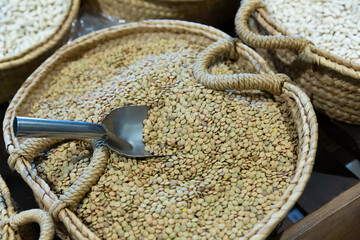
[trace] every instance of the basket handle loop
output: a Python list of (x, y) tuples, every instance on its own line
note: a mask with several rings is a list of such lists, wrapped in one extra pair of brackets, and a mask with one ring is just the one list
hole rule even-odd
[(206, 87), (218, 90), (261, 90), (269, 92), (272, 94), (277, 95), (281, 94), (282, 90), (282, 86), (284, 82), (290, 82), (289, 78), (283, 74), (256, 74), (244, 73), (228, 75), (213, 75), (208, 72), (208, 68), (212, 65), (214, 59), (218, 56), (225, 53), (229, 53), (231, 59), (235, 54), (237, 55), (234, 39), (222, 39), (208, 46), (198, 57), (194, 65), (193, 72), (195, 79), (200, 83)]
[[(56, 200), (50, 206), (46, 205), (49, 209), (49, 213), (55, 218), (57, 218), (61, 210), (68, 207), (75, 207), (98, 180), (104, 172), (109, 158), (109, 150), (104, 146), (102, 141), (97, 139), (90, 140), (86, 139), (81, 139), (92, 144), (93, 154), (91, 161), (77, 180)], [(22, 158), (29, 161), (35, 158), (40, 152), (54, 144), (59, 143), (65, 140), (61, 138), (29, 138), (24, 142), (23, 142), (19, 148), (14, 150), (10, 155), (8, 162), (9, 166), (13, 169), (20, 158)]]
[[(248, 45), (256, 48), (273, 49), (287, 49), (292, 50), (301, 51), (307, 46), (312, 43), (304, 38), (299, 36), (284, 36), (287, 32), (283, 30), (272, 21), (267, 15), (267, 10), (265, 5), (259, 0), (248, 0), (243, 2), (236, 15), (235, 20), (235, 25), (236, 31), (239, 37), (244, 43)], [(248, 22), (253, 13), (258, 16), (260, 15), (269, 27), (273, 29), (276, 36), (266, 36), (258, 34), (252, 31), (249, 26)]]
[(25, 211), (22, 212), (14, 215), (10, 217), (7, 221), (7, 222), (12, 228), (16, 229), (19, 227), (29, 223), (35, 222), (39, 224), (40, 228), (40, 235), (39, 240), (49, 240), (53, 239), (54, 235), (54, 225), (53, 221), (51, 217), (46, 211), (39, 209), (34, 209)]
[(93, 149), (93, 155), (89, 165), (85, 168), (83, 172), (77, 180), (53, 203), (49, 209), (49, 213), (55, 218), (57, 218), (61, 210), (67, 207), (73, 208), (83, 199), (86, 194), (104, 173), (106, 168), (109, 157), (109, 153), (108, 149), (104, 146), (102, 141), (95, 139), (91, 141)]

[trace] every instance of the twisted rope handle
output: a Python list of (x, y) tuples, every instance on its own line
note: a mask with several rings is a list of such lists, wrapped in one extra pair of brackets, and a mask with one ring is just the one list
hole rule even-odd
[[(259, 0), (249, 0), (243, 2), (236, 15), (235, 20), (235, 25), (236, 31), (240, 39), (244, 41), (248, 45), (258, 48), (273, 49), (273, 48), (280, 49), (287, 49), (292, 50), (301, 51), (307, 46), (312, 45), (312, 43), (304, 38), (299, 36), (266, 36), (255, 33), (249, 28), (248, 22), (250, 18), (254, 12), (261, 9), (265, 14), (267, 11), (266, 6)], [(282, 34), (287, 34), (273, 22), (271, 22), (272, 27)]]
[[(56, 200), (49, 208), (49, 212), (54, 218), (58, 218), (60, 211), (67, 207), (75, 207), (97, 181), (104, 172), (106, 167), (107, 161), (109, 158), (109, 151), (100, 140), (89, 140), (83, 139), (83, 141), (91, 142), (93, 149), (93, 154), (92, 159), (79, 178), (69, 187), (67, 191)], [(16, 149), (12, 152), (8, 160), (8, 164), (13, 169), (17, 160), (23, 158), (28, 161), (30, 161), (45, 149), (57, 143), (62, 143), (65, 139), (57, 138), (29, 138)]]
[(83, 198), (86, 194), (91, 188), (98, 180), (105, 171), (106, 166), (109, 158), (109, 152), (107, 148), (98, 140), (93, 140), (91, 141), (93, 148), (93, 154), (92, 159), (81, 175), (67, 190), (64, 194), (59, 197), (59, 200), (55, 201), (49, 209), (49, 213), (55, 218), (57, 218), (61, 210), (67, 207), (75, 207)]
[(57, 143), (59, 143), (65, 140), (66, 139), (54, 138), (28, 138), (23, 144), (22, 143), (18, 149), (14, 149), (11, 153), (8, 159), (8, 164), (11, 169), (14, 169), (17, 160), (21, 157), (22, 157), (28, 161), (32, 160), (33, 159), (42, 151), (48, 147)]
[(30, 210), (24, 211), (18, 214), (16, 214), (7, 219), (2, 222), (2, 225), (8, 224), (14, 229), (16, 229), (26, 224), (34, 222), (38, 223), (40, 227), (40, 235), (39, 240), (49, 240), (53, 239), (54, 235), (54, 224), (52, 219), (50, 215), (45, 211), (38, 209), (34, 209)]
[(198, 57), (194, 65), (193, 72), (195, 78), (198, 82), (207, 87), (218, 90), (261, 90), (269, 92), (274, 95), (278, 95), (282, 93), (282, 84), (291, 80), (285, 75), (281, 74), (252, 74), (244, 73), (228, 75), (213, 75), (208, 72), (208, 69), (213, 62), (214, 58), (221, 54), (229, 53), (231, 58), (238, 54), (235, 49), (237, 49), (234, 44), (234, 39), (222, 39), (208, 46)]

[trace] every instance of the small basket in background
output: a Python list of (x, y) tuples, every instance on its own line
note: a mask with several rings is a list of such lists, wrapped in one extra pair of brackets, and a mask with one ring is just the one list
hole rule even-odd
[(9, 100), (13, 97), (17, 90), (30, 74), (58, 48), (65, 44), (70, 37), (70, 32), (72, 23), (76, 16), (80, 5), (80, 0), (69, 0), (69, 4), (67, 8), (66, 13), (63, 18), (57, 29), (42, 41), (14, 55), (10, 55), (6, 57), (0, 58), (0, 103), (3, 103)]
[[(237, 32), (241, 40), (250, 46), (255, 48), (269, 63), (275, 71), (287, 74), (292, 80), (306, 91), (316, 109), (326, 114), (331, 118), (351, 124), (360, 124), (360, 65), (320, 49), (309, 40), (302, 37), (289, 35), (286, 31), (273, 20), (269, 14), (264, 3), (259, 0), (249, 0), (243, 2), (241, 7), (238, 12), (235, 23)], [(249, 22), (252, 16), (256, 20), (254, 25)], [(260, 35), (260, 33), (264, 33), (269, 35)], [(305, 24), (303, 21), (297, 24)]]

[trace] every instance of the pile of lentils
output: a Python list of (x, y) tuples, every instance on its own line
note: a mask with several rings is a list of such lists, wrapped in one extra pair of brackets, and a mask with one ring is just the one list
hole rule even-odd
[(285, 28), (290, 34), (303, 36), (310, 40), (319, 48), (358, 64), (360, 64), (360, 0), (324, 0), (320, 1), (306, 0), (264, 0), (270, 14), (278, 24)]
[[(151, 107), (148, 119), (144, 121), (143, 139), (147, 150), (155, 154), (167, 154), (171, 156), (159, 158), (136, 159), (120, 156), (111, 150), (106, 170), (74, 211), (91, 230), (104, 239), (208, 239), (212, 237), (224, 239), (236, 239), (248, 233), (272, 208), (279, 200), (290, 183), (296, 169), (298, 137), (285, 102), (274, 100), (269, 94), (259, 91), (219, 91), (208, 89), (197, 83), (193, 77), (192, 69), (196, 56), (204, 49), (202, 45), (182, 39), (180, 35), (175, 38), (161, 39), (141, 39), (106, 43), (88, 52), (78, 59), (59, 66), (49, 78), (52, 82), (46, 91), (40, 91), (36, 102), (32, 103), (29, 116), (95, 122), (100, 122), (106, 113), (117, 107), (127, 105), (147, 105)], [(40, 175), (47, 180), (56, 194), (60, 195), (78, 178), (91, 159), (92, 150), (89, 144), (71, 140), (47, 150), (36, 165)], [(238, 62), (223, 61), (216, 64), (210, 69), (213, 74), (229, 74), (255, 71), (249, 62), (239, 58)]]
[(22, 52), (41, 42), (54, 33), (61, 23), (66, 14), (66, 11), (71, 0), (63, 0), (59, 1), (55, 0), (0, 0), (0, 58), (12, 56)]

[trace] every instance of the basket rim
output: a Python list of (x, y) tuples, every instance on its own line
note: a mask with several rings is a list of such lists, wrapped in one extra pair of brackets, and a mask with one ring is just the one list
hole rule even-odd
[[(301, 104), (301, 109), (308, 114), (302, 115), (302, 123), (306, 126), (303, 135), (310, 140), (305, 147), (302, 145), (299, 151), (298, 164), (294, 177), (279, 202), (280, 206), (276, 210), (267, 214), (268, 218), (265, 222), (261, 221), (253, 228), (250, 236), (243, 236), (246, 238), (256, 236), (257, 239), (265, 239), (287, 213), (296, 202), (310, 177), (311, 173), (317, 146), (317, 123), (315, 113), (309, 99), (305, 93), (299, 88), (290, 83), (285, 83), (283, 89), (293, 93), (297, 99), (296, 104)], [(200, 24), (177, 20), (150, 20), (137, 23), (129, 23), (111, 28), (98, 31), (78, 39), (72, 43), (59, 49), (56, 53), (47, 60), (30, 76), (19, 90), (10, 104), (5, 116), (3, 126), (4, 137), (7, 151), (11, 153), (18, 144), (16, 139), (11, 133), (11, 120), (17, 109), (26, 96), (37, 81), (38, 77), (43, 75), (46, 69), (60, 59), (63, 52), (71, 51), (73, 48), (79, 48), (83, 47), (88, 43), (94, 42), (92, 37), (107, 35), (111, 37), (112, 33), (142, 27), (150, 27), (154, 28), (159, 27), (178, 29), (185, 26), (193, 32), (203, 36), (212, 30), (217, 32), (218, 40), (223, 37), (228, 37), (228, 35), (214, 28)], [(52, 191), (45, 181), (36, 175), (29, 162), (20, 157), (16, 163), (15, 168), (34, 191), (34, 194), (41, 192), (41, 200), (45, 204), (49, 204), (47, 208), (59, 199)], [(60, 217), (70, 234), (74, 234), (76, 238), (81, 239), (92, 238), (97, 239), (97, 237), (75, 214), (75, 213), (66, 208), (60, 212)], [(253, 56), (261, 58), (255, 51), (249, 48), (244, 45)], [(299, 144), (302, 136), (299, 135)], [(264, 64), (264, 61), (258, 64)], [(287, 191), (288, 195), (284, 196)], [(266, 71), (266, 67), (262, 70)]]
[[(3, 206), (1, 203), (0, 208), (4, 208), (7, 213), (9, 208), (13, 208), (13, 204), (11, 199), (10, 190), (9, 190), (7, 185), (5, 181), (0, 174), (0, 202), (3, 202), (4, 204)], [(14, 213), (14, 210), (10, 213), (10, 214)], [(2, 200), (4, 201), (1, 201)]]
[(15, 55), (12, 55), (4, 58), (0, 58), (0, 70), (5, 70), (17, 67), (28, 62), (30, 62), (43, 54), (53, 47), (58, 43), (71, 27), (73, 21), (76, 17), (80, 6), (80, 0), (69, 0), (69, 4), (65, 16), (59, 24), (57, 28), (54, 32), (41, 42), (37, 43), (21, 52)]

